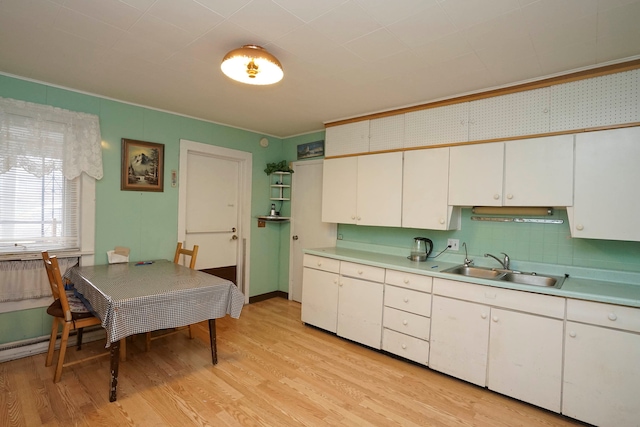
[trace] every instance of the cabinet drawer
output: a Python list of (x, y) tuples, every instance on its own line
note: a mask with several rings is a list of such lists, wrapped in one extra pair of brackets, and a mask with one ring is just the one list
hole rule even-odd
[(431, 310), (431, 294), (416, 291), (389, 285), (385, 285), (384, 305), (387, 306), (423, 316), (430, 316)]
[(388, 307), (384, 307), (383, 327), (399, 332), (424, 340), (429, 340), (430, 326), (430, 318), (403, 311)]
[(498, 307), (531, 313), (555, 318), (564, 319), (565, 313), (565, 298), (539, 294), (516, 290), (507, 289), (450, 280), (438, 278), (434, 278), (433, 293), (444, 296), (483, 304)]
[(303, 263), (304, 267), (307, 267), (321, 270), (335, 273), (339, 273), (340, 269), (340, 261), (335, 259), (321, 257), (313, 255), (305, 254), (304, 256)]
[(636, 308), (596, 302), (568, 299), (567, 304), (567, 320), (574, 321), (640, 333), (640, 309)]
[(376, 267), (360, 264), (342, 261), (340, 265), (340, 274), (346, 276), (358, 278), (366, 280), (384, 283), (385, 270), (384, 268)]
[(394, 331), (387, 329), (383, 329), (383, 338), (382, 349), (386, 351), (421, 364), (427, 365), (429, 356), (429, 342)]
[(430, 293), (432, 289), (432, 277), (398, 271), (388, 269), (386, 272), (386, 276), (385, 283), (397, 286)]

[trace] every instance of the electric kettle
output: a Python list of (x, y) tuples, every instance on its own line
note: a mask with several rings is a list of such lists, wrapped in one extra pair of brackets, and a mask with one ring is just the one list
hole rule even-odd
[(432, 251), (433, 249), (433, 243), (430, 239), (423, 237), (415, 237), (410, 256), (408, 258), (413, 261), (425, 261)]

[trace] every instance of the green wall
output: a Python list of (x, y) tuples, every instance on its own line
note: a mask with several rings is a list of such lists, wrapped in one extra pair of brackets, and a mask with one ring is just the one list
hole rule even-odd
[[(107, 264), (106, 252), (119, 245), (131, 248), (131, 261), (173, 257), (177, 239), (178, 189), (170, 186), (170, 171), (179, 169), (179, 140), (184, 139), (253, 153), (253, 171), (251, 217), (267, 213), (270, 205), (269, 194), (269, 179), (263, 171), (267, 163), (283, 160), (295, 160), (295, 150), (285, 149), (282, 139), (269, 137), (269, 146), (263, 149), (258, 142), (264, 135), (204, 121), (150, 109), (14, 78), (0, 75), (0, 97), (18, 99), (98, 115), (100, 119), (103, 150), (104, 178), (96, 182), (96, 264)], [(257, 228), (257, 221), (251, 221), (251, 280), (250, 297), (278, 290), (286, 290), (288, 285), (288, 225), (269, 224), (264, 228)], [(122, 137), (165, 144), (165, 173), (164, 192), (158, 193), (127, 191), (120, 191), (121, 141)], [(42, 308), (0, 314), (0, 325), (14, 325), (10, 328), (0, 327), (0, 344), (49, 334), (50, 319)], [(306, 137), (297, 137), (293, 141), (304, 141)], [(281, 243), (282, 236), (286, 236), (286, 245)]]
[[(474, 259), (482, 258), (484, 253), (491, 253), (500, 257), (500, 252), (508, 253), (513, 262), (522, 261), (636, 272), (640, 272), (640, 242), (615, 241), (571, 238), (566, 209), (556, 209), (550, 218), (563, 220), (563, 224), (503, 223), (471, 221), (472, 214), (470, 209), (462, 209), (461, 229), (453, 231), (442, 231), (381, 227), (371, 227), (352, 225), (338, 225), (338, 237), (344, 241), (404, 249), (409, 254), (414, 237), (429, 237), (434, 243), (434, 255), (445, 249), (449, 238), (459, 239), (461, 244), (467, 242), (469, 258)], [(449, 253), (464, 254), (464, 250), (460, 247), (460, 251)]]

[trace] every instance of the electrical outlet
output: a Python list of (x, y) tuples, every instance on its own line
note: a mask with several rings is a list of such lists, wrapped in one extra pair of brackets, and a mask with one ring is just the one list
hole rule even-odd
[(449, 249), (453, 251), (458, 251), (459, 249), (459, 239), (448, 239), (448, 241), (447, 245), (451, 247)]

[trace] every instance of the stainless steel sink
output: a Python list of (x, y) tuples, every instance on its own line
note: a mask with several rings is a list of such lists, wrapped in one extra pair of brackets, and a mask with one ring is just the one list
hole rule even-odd
[(461, 275), (478, 278), (489, 279), (494, 279), (501, 275), (505, 273), (493, 269), (480, 267), (460, 265), (443, 271), (443, 272)]
[(498, 279), (509, 282), (527, 285), (539, 286), (548, 287), (555, 287), (559, 288), (562, 284), (565, 279), (562, 277), (557, 277), (540, 275), (528, 273), (506, 273)]
[(535, 286), (560, 288), (564, 281), (564, 277), (545, 275), (508, 270), (471, 266), (460, 265), (441, 271), (444, 273), (448, 273), (456, 275), (507, 282)]

